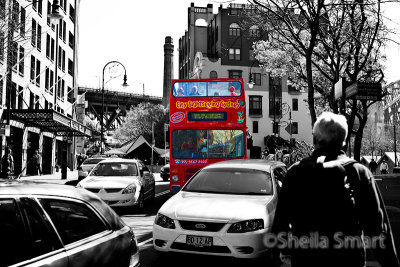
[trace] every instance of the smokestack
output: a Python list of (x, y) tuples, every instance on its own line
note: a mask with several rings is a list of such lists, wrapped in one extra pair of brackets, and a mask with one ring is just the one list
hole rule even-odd
[(168, 35), (165, 39), (164, 50), (164, 69), (163, 90), (163, 104), (166, 108), (168, 106), (170, 98), (171, 82), (171, 81), (173, 77), (173, 53), (174, 47), (172, 38)]

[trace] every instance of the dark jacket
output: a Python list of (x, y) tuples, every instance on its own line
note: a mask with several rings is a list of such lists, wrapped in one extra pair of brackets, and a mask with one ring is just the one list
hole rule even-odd
[[(383, 267), (388, 266), (392, 267), (399, 266), (389, 222), (381, 195), (371, 172), (364, 165), (357, 163), (349, 164), (345, 169), (341, 168), (326, 169), (316, 162), (320, 156), (326, 156), (324, 161), (333, 163), (347, 160), (344, 152), (333, 154), (317, 149), (311, 156), (293, 165), (286, 174), (280, 194), (272, 231), (278, 237), (283, 237), (284, 242), (279, 243), (284, 252), (291, 254), (292, 266), (310, 267), (319, 266), (361, 267), (365, 266), (365, 253), (363, 242), (357, 243), (361, 238), (362, 234), (371, 240), (375, 240), (371, 247), (377, 259)], [(304, 237), (310, 243), (300, 247), (294, 240), (298, 240)], [(346, 176), (351, 178), (350, 186), (341, 178)], [(348, 186), (352, 190), (348, 194)], [(348, 245), (356, 244), (352, 247)], [(343, 169), (344, 173), (339, 170)]]

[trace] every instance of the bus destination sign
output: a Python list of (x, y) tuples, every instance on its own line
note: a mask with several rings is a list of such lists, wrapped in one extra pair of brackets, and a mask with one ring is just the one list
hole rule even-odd
[(191, 112), (188, 112), (188, 120), (191, 121), (226, 121), (227, 119), (227, 112), (225, 111), (195, 111)]

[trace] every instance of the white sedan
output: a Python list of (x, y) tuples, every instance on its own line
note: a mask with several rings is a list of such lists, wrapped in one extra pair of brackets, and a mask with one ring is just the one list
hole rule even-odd
[(145, 200), (153, 200), (155, 197), (155, 180), (154, 176), (143, 162), (139, 160), (133, 159), (110, 158), (101, 161), (95, 166), (85, 179), (81, 180), (76, 187), (82, 187), (96, 194), (104, 201), (108, 204), (113, 207), (139, 206), (140, 209), (144, 208)]
[(195, 174), (178, 193), (173, 196), (160, 208), (153, 225), (153, 242), (155, 250), (165, 252), (178, 252), (213, 255), (230, 256), (241, 258), (256, 258), (267, 254), (268, 250), (264, 240), (265, 235), (271, 230), (277, 203), (277, 197), (281, 181), (286, 171), (286, 166), (282, 162), (261, 160), (231, 160), (212, 164), (205, 167)]

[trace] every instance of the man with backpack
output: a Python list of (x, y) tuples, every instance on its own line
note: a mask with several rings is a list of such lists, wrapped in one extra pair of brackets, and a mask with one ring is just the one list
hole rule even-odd
[(276, 248), (281, 249), (281, 255), (290, 254), (292, 267), (304, 266), (311, 267), (362, 267), (366, 266), (365, 248), (371, 249), (382, 267), (396, 267), (400, 266), (396, 253), (389, 221), (381, 195), (372, 174), (368, 168), (348, 158), (342, 150), (347, 134), (347, 123), (345, 117), (325, 111), (317, 120), (313, 128), (313, 138), (315, 149), (310, 157), (294, 164), (288, 171), (282, 185), (272, 230), (273, 235), (266, 238)]

